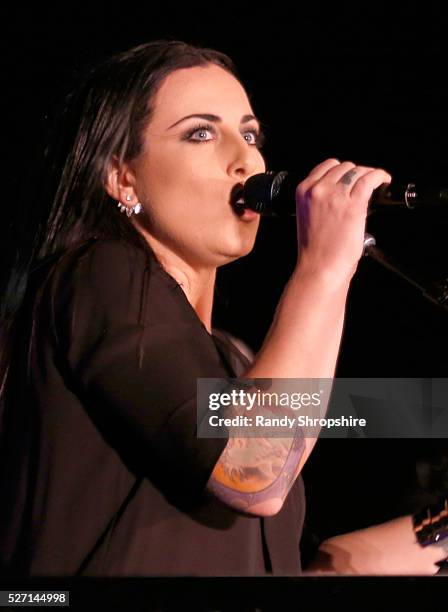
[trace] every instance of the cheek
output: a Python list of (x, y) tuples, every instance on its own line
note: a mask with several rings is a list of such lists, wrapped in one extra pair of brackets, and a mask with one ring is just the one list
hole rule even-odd
[(178, 165), (171, 160), (171, 164), (168, 160), (158, 158), (142, 165), (139, 169), (139, 178), (138, 183), (139, 196), (143, 201), (143, 205), (154, 213), (158, 211), (169, 211), (174, 205), (176, 208), (179, 201), (179, 194), (183, 181)]
[(267, 168), (265, 160), (262, 154), (260, 152), (259, 155), (259, 169), (260, 167), (259, 173), (265, 173)]
[(224, 202), (222, 180), (215, 180), (211, 175), (210, 168), (199, 165), (193, 168), (180, 164), (171, 163), (171, 168), (166, 169), (162, 172), (147, 173), (146, 188), (146, 201), (152, 208), (157, 210), (166, 218), (170, 218), (174, 215), (182, 214), (185, 219), (192, 219), (209, 215), (217, 212)]
[[(216, 171), (217, 161), (210, 152), (206, 145), (198, 145), (197, 154), (192, 155), (190, 151), (184, 153), (169, 147), (163, 150), (159, 149), (156, 155), (148, 156), (138, 168), (140, 177), (139, 186), (139, 196), (152, 221), (158, 225), (168, 223), (180, 218), (190, 225), (194, 221), (196, 225), (200, 225), (200, 220), (218, 221), (226, 211), (226, 204), (230, 205), (230, 189), (228, 195), (223, 188), (222, 176), (216, 180)], [(254, 150), (253, 173), (261, 173), (266, 171), (265, 159), (259, 150)]]
[(153, 227), (164, 233), (197, 233), (205, 219), (208, 219), (210, 225), (210, 212), (213, 207), (213, 198), (210, 189), (207, 185), (207, 181), (196, 176), (191, 172), (185, 172), (184, 168), (176, 167), (176, 164), (171, 164), (171, 168), (165, 168), (159, 172), (153, 167), (146, 174), (144, 184), (144, 206)]

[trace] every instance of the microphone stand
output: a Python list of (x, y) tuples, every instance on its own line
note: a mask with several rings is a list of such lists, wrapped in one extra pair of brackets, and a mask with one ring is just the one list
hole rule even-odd
[(403, 266), (395, 261), (376, 246), (375, 238), (369, 234), (365, 234), (364, 247), (364, 255), (370, 257), (388, 270), (397, 275), (415, 288), (420, 291), (424, 298), (445, 311), (448, 311), (448, 279), (444, 279), (440, 285), (435, 283), (429, 284), (418, 278), (414, 272), (412, 274)]
[[(243, 195), (243, 206), (265, 215), (276, 216), (276, 211), (280, 216), (287, 215), (294, 216), (296, 212), (292, 208), (292, 204), (295, 200), (295, 192), (300, 179), (296, 174), (285, 171), (277, 172), (270, 171), (265, 173), (261, 173), (248, 178), (243, 189), (237, 188), (235, 195), (235, 206), (239, 201), (238, 197)], [(375, 212), (375, 208), (387, 208), (399, 206), (406, 206), (409, 210), (421, 206), (448, 204), (448, 189), (433, 190), (419, 190), (414, 183), (408, 183), (406, 187), (384, 184), (375, 190), (370, 202), (371, 212)], [(374, 236), (365, 233), (364, 240), (364, 253), (420, 291), (426, 299), (443, 310), (448, 311), (448, 278), (444, 278), (442, 282), (428, 284), (406, 270), (402, 265), (397, 263), (378, 248)]]

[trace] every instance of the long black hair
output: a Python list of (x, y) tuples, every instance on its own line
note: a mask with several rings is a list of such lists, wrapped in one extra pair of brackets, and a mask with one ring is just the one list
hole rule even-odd
[(21, 210), (10, 238), (11, 249), (3, 258), (7, 268), (1, 280), (0, 327), (0, 396), (6, 379), (15, 318), (25, 295), (30, 271), (43, 260), (74, 247), (94, 237), (120, 237), (142, 248), (149, 248), (137, 230), (119, 211), (105, 189), (106, 176), (112, 160), (117, 159), (119, 163), (132, 160), (141, 152), (143, 131), (150, 120), (153, 110), (151, 104), (163, 80), (174, 70), (213, 63), (225, 69), (241, 82), (239, 75), (231, 59), (220, 51), (194, 46), (177, 40), (156, 40), (138, 46), (109, 58), (85, 70), (67, 97), (55, 122), (43, 160), (45, 179), (36, 200)]

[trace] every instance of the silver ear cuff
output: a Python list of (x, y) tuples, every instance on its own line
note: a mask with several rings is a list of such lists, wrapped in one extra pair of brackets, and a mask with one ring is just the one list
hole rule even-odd
[[(121, 213), (126, 213), (127, 217), (131, 217), (132, 214), (138, 214), (141, 212), (142, 208), (141, 204), (138, 201), (135, 205), (131, 206), (125, 205), (120, 202), (118, 202), (118, 209), (119, 207)], [(131, 201), (132, 199), (130, 195), (126, 195), (126, 201)]]

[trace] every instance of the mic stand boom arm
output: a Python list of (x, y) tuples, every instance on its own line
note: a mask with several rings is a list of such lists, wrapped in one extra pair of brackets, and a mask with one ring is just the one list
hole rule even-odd
[(364, 255), (369, 256), (378, 263), (388, 270), (397, 275), (415, 288), (419, 290), (423, 296), (433, 304), (448, 311), (448, 279), (443, 279), (442, 283), (434, 283), (428, 284), (417, 278), (415, 273), (412, 274), (377, 247), (373, 236), (365, 233), (364, 248)]

